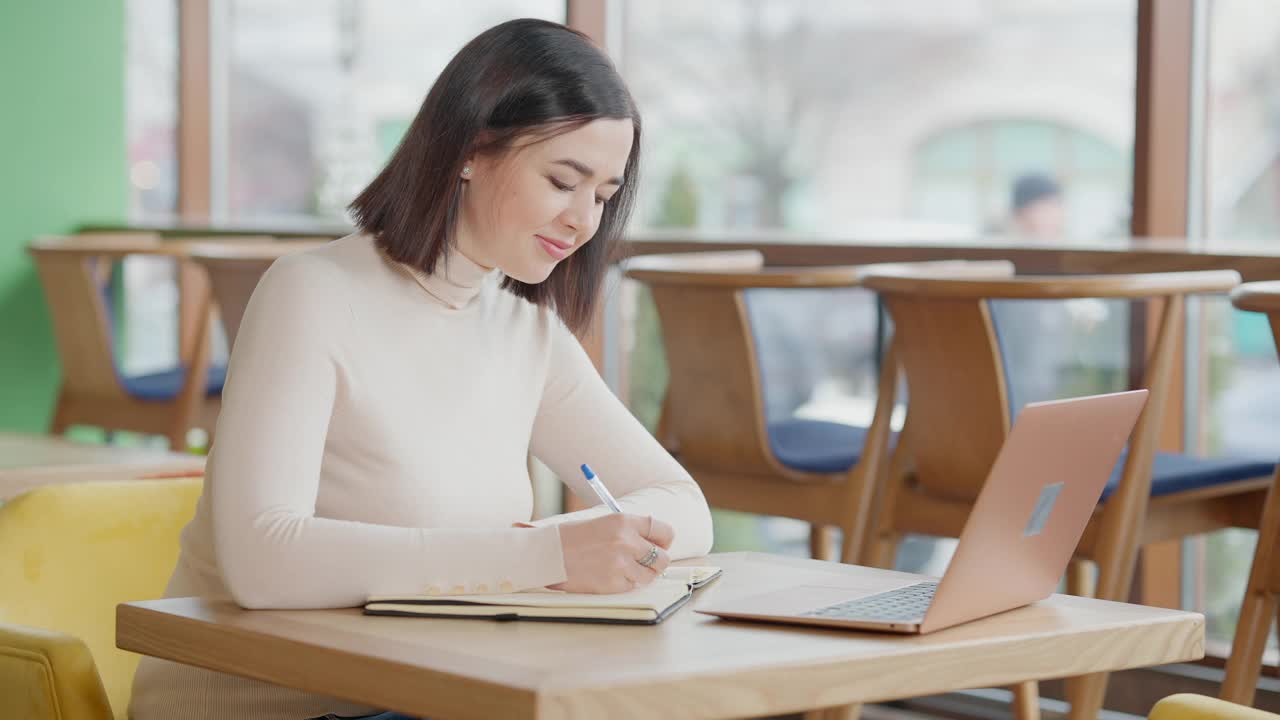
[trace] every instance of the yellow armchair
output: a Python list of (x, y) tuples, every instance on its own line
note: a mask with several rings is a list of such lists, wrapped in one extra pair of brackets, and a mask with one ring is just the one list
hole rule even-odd
[(180, 531), (191, 518), (202, 487), (198, 477), (59, 485), (35, 489), (0, 506), (0, 718), (44, 720), (105, 720), (126, 718), (131, 682), (139, 657), (115, 648), (115, 608), (118, 603), (160, 597), (177, 559)]
[(1280, 720), (1280, 715), (1210, 697), (1192, 694), (1176, 694), (1167, 697), (1156, 703), (1149, 715), (1149, 720)]

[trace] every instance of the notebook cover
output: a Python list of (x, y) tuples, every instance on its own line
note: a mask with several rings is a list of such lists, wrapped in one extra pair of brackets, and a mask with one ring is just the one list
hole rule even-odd
[[(645, 620), (633, 619), (589, 618), (569, 616), (520, 616), (518, 606), (492, 606), (495, 610), (493, 614), (474, 615), (422, 612), (410, 612), (386, 610), (371, 610), (366, 607), (363, 611), (364, 615), (379, 616), (418, 617), (449, 619), (475, 619), (479, 620), (569, 622), (575, 623), (594, 624), (655, 625), (663, 621), (689, 601), (693, 595), (691, 591), (657, 615), (654, 619)], [(453, 604), (443, 599), (427, 601), (419, 600), (399, 601), (395, 604), (429, 606)]]

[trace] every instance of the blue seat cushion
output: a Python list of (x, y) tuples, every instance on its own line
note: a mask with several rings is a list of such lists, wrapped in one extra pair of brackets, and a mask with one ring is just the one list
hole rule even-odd
[[(1155, 497), (1228, 483), (1262, 477), (1268, 477), (1275, 471), (1276, 461), (1251, 458), (1204, 458), (1172, 453), (1157, 453), (1154, 460), (1151, 496)], [(1126, 456), (1122, 456), (1103, 491), (1102, 499), (1106, 499), (1117, 489)]]
[[(795, 418), (770, 424), (768, 429), (771, 448), (776, 458), (782, 465), (797, 471), (821, 473), (845, 473), (859, 461), (869, 429), (831, 422)], [(1157, 453), (1153, 466), (1152, 496), (1156, 497), (1220, 484), (1270, 476), (1276, 468), (1276, 461), (1253, 458), (1204, 458), (1172, 453)], [(1117, 490), (1125, 459), (1122, 455), (1103, 492), (1103, 501)]]
[[(168, 401), (176, 397), (180, 391), (186, 378), (186, 368), (178, 367), (169, 370), (137, 376), (121, 376), (121, 382), (127, 393), (140, 400), (157, 401)], [(210, 366), (208, 373), (208, 381), (206, 391), (210, 397), (221, 393), (226, 377), (226, 366)]]
[(792, 418), (787, 420), (769, 424), (768, 431), (770, 445), (775, 458), (784, 466), (797, 471), (820, 473), (833, 473), (846, 472), (858, 462), (868, 434), (868, 429), (839, 423), (806, 419)]
[[(1157, 453), (1154, 459), (1151, 496), (1155, 497), (1261, 477), (1268, 477), (1273, 473), (1276, 465), (1275, 461), (1255, 458), (1205, 458), (1173, 453)], [(996, 312), (996, 308), (1016, 307), (1024, 301), (993, 301), (992, 324), (1003, 357), (1005, 348), (997, 318), (1003, 313), (1008, 320), (1008, 311)], [(1103, 491), (1102, 500), (1106, 499), (1117, 490), (1127, 453), (1120, 458)], [(1005, 365), (1005, 379), (1008, 387), (1014, 387), (1008, 365)], [(1011, 413), (1017, 415), (1012, 391), (1009, 398)]]

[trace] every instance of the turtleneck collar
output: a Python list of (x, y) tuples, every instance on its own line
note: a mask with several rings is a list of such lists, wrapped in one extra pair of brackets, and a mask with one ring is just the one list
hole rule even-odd
[(402, 265), (427, 293), (451, 309), (461, 309), (467, 306), (479, 293), (487, 279), (498, 271), (487, 269), (471, 260), (455, 248), (450, 247), (438, 261), (434, 272), (430, 276), (419, 268), (406, 265)]

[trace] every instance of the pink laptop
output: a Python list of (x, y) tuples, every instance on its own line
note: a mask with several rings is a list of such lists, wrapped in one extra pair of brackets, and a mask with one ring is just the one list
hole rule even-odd
[(967, 520), (949, 567), (938, 582), (910, 582), (889, 590), (865, 592), (815, 585), (794, 587), (746, 597), (709, 600), (695, 611), (725, 618), (918, 634), (924, 634), (1043, 600), (1055, 591), (1147, 400), (1147, 390), (1126, 392), (1030, 404), (1018, 415)]

